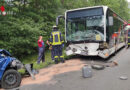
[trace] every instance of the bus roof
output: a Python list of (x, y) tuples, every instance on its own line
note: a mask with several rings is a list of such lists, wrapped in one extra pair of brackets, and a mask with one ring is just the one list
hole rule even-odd
[(72, 9), (68, 10), (64, 13), (71, 12), (79, 10), (89, 9), (98, 8), (102, 7), (108, 9), (108, 8), (114, 13), (120, 17), (124, 23), (124, 24), (128, 24), (128, 22), (124, 19), (121, 17), (119, 16), (121, 15), (119, 15), (114, 11), (110, 8), (108, 6), (100, 5), (101, 6), (96, 6), (86, 7), (74, 9)]
[(74, 9), (67, 10), (66, 12), (69, 12), (78, 10), (89, 9), (101, 7), (107, 7), (108, 9), (108, 6), (106, 6), (100, 5), (102, 6), (98, 6), (86, 7)]

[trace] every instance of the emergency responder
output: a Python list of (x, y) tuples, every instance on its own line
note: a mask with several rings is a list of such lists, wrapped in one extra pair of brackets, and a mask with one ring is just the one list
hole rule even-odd
[(61, 61), (63, 64), (64, 62), (64, 56), (62, 54), (62, 46), (64, 41), (60, 31), (58, 31), (58, 27), (57, 26), (53, 26), (53, 30), (50, 36), (50, 43), (52, 46), (53, 51), (54, 49), (54, 56), (55, 62), (57, 65), (58, 62), (59, 57)]

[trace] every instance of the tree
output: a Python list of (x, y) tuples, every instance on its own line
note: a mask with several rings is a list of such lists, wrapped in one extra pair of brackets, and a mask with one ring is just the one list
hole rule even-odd
[[(11, 4), (3, 2), (3, 0), (0, 1), (1, 2), (0, 5), (4, 5), (6, 7), (6, 11), (12, 11), (17, 14), (2, 16), (1, 14), (0, 17), (0, 48), (6, 49), (8, 50), (14, 55), (18, 57), (22, 57), (25, 55), (29, 55), (35, 53), (37, 50), (37, 40), (39, 35), (41, 35), (44, 37), (44, 41), (46, 41), (49, 37), (50, 34), (52, 30), (52, 26), (55, 24), (55, 20), (57, 16), (63, 14), (64, 16), (64, 12), (69, 9), (79, 8), (84, 7), (94, 6), (101, 5), (106, 5), (113, 9), (117, 13), (122, 17), (127, 20), (130, 18), (128, 6), (128, 4), (126, 0), (15, 0), (11, 2)], [(64, 32), (64, 22), (62, 19), (59, 26), (61, 31)]]

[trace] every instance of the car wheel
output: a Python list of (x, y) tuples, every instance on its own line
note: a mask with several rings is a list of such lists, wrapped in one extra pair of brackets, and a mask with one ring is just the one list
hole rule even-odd
[(13, 69), (10, 69), (6, 71), (5, 72), (2, 78), (1, 83), (2, 88), (9, 89), (15, 88), (19, 86), (20, 86), (21, 82), (21, 74), (17, 71)]

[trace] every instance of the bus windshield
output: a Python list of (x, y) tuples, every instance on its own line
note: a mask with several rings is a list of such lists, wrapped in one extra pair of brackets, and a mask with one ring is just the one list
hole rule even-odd
[(67, 19), (67, 23), (66, 36), (66, 40), (69, 41), (75, 42), (78, 41), (103, 41), (104, 37), (104, 16), (102, 15), (94, 15), (90, 16), (82, 17), (69, 18)]

